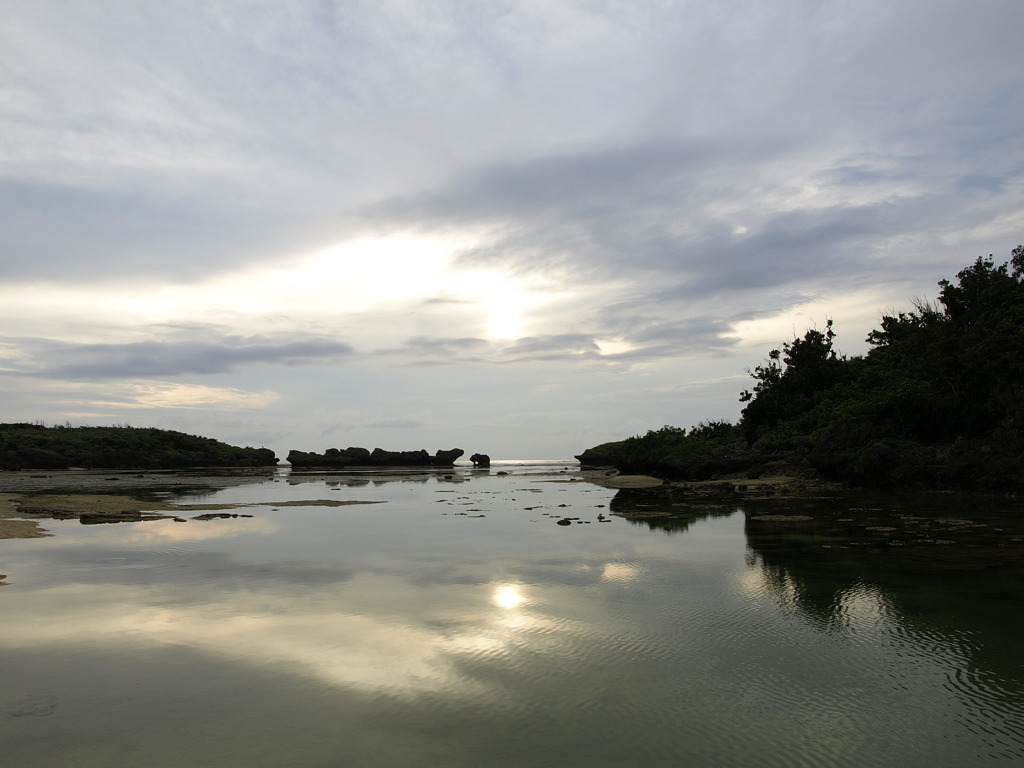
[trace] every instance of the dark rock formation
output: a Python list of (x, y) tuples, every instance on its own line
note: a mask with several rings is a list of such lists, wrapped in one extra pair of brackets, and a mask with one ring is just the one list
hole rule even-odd
[(438, 450), (432, 458), (430, 462), (432, 466), (453, 466), (455, 461), (465, 454), (463, 450), (455, 448), (448, 450)]
[[(668, 450), (663, 453), (630, 451), (630, 441), (620, 441), (591, 448), (576, 456), (582, 469), (601, 469), (613, 467), (623, 474), (647, 474), (666, 479), (696, 481), (709, 480), (728, 475), (754, 472), (768, 464), (789, 457), (781, 453), (756, 450), (739, 443), (719, 446), (705, 451), (686, 454), (674, 453)], [(806, 465), (806, 460), (794, 454), (792, 458), (799, 463)]]
[(317, 467), (332, 468), (397, 466), (408, 467), (449, 467), (465, 453), (462, 449), (438, 450), (432, 457), (426, 450), (410, 451), (389, 451), (377, 448), (372, 451), (358, 447), (350, 447), (343, 450), (332, 448), (321, 454), (290, 450), (287, 460), (294, 467)]
[(621, 441), (603, 444), (593, 448), (589, 448), (575, 457), (580, 463), (582, 469), (615, 467), (623, 462), (624, 458)]
[(474, 466), (474, 467), (485, 468), (490, 468), (490, 458), (487, 454), (474, 453), (470, 458)]
[[(115, 511), (107, 510), (105, 511), (82, 512), (78, 517), (81, 524), (85, 525), (108, 524), (127, 522), (136, 522), (149, 521), (173, 518), (173, 515), (168, 515), (156, 513), (146, 513), (135, 510), (127, 510)], [(55, 519), (60, 519), (55, 515)]]

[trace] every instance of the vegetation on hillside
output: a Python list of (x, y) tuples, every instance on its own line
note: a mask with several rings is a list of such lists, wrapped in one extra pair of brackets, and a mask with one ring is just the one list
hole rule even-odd
[(66, 469), (70, 467), (99, 468), (171, 469), (193, 467), (247, 467), (274, 466), (277, 462), (274, 452), (267, 448), (236, 447), (212, 439), (166, 430), (125, 426), (96, 427), (46, 426), (40, 424), (0, 423), (0, 469)]
[(654, 471), (669, 476), (704, 479), (736, 471), (756, 472), (772, 460), (807, 465), (826, 477), (864, 486), (922, 485), (1013, 491), (1024, 488), (1024, 246), (1017, 246), (1008, 262), (997, 265), (991, 257), (980, 258), (957, 274), (954, 281), (942, 280), (936, 304), (918, 301), (912, 311), (886, 315), (866, 339), (872, 347), (865, 356), (848, 357), (835, 352), (833, 321), (775, 349), (750, 372), (754, 384), (739, 396), (746, 403), (738, 423), (714, 422), (686, 430), (667, 426), (640, 436), (590, 449), (579, 457), (584, 464), (610, 464), (627, 471)]

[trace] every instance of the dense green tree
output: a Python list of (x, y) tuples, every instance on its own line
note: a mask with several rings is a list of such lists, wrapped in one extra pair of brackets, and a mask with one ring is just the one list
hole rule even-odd
[[(871, 332), (867, 339), (874, 347), (868, 354), (876, 386), (892, 394), (907, 393), (928, 405), (910, 409), (919, 415), (907, 425), (918, 436), (945, 440), (986, 434), (996, 429), (1020, 430), (1024, 425), (1022, 407), (1024, 400), (1024, 246), (1013, 250), (1011, 261), (997, 266), (991, 257), (980, 258), (957, 274), (955, 281), (942, 280), (937, 306), (919, 303), (915, 312), (883, 317), (880, 329)], [(896, 398), (906, 405), (907, 397)]]
[(100, 427), (77, 427), (63, 426), (48, 428), (41, 424), (0, 424), (0, 467), (7, 469), (34, 468), (57, 469), (72, 467), (165, 469), (188, 467), (243, 467), (274, 466), (277, 462), (274, 452), (266, 448), (236, 447), (208, 438), (167, 430), (122, 426)]
[(826, 475), (858, 484), (889, 485), (919, 483), (1004, 490), (1024, 490), (1024, 246), (1016, 246), (1007, 263), (997, 264), (991, 256), (977, 259), (950, 280), (941, 280), (937, 302), (916, 301), (912, 311), (886, 314), (866, 339), (872, 347), (866, 355), (847, 358), (836, 353), (832, 321), (770, 351), (766, 359), (749, 373), (755, 384), (739, 396), (745, 404), (738, 425), (705, 426), (688, 431), (668, 426), (620, 442), (603, 444), (580, 455), (593, 463), (610, 463), (628, 471), (649, 470), (695, 479), (735, 470), (742, 462), (735, 438), (743, 436), (751, 466), (785, 456), (809, 463)]
[(747, 403), (742, 413), (741, 426), (744, 435), (750, 442), (785, 421), (813, 411), (830, 391), (850, 378), (852, 369), (846, 358), (838, 356), (833, 347), (834, 338), (833, 321), (828, 319), (824, 330), (810, 329), (804, 335), (770, 352), (767, 360), (750, 374), (756, 381), (753, 390), (741, 393), (740, 400)]

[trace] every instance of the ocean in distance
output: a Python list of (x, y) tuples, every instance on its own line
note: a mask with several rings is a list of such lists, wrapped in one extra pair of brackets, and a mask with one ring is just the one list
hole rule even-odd
[[(315, 768), (346, 766), (480, 768), (646, 766), (943, 766), (1024, 765), (1024, 569), (1019, 562), (988, 570), (889, 567), (885, 552), (786, 525), (758, 527), (737, 503), (668, 508), (582, 479), (574, 460), (494, 462), (489, 470), (293, 472), (285, 467), (262, 473), (203, 476), (187, 473), (0, 473), (3, 493), (123, 495), (179, 504), (174, 518), (87, 526), (76, 519), (39, 521), (52, 537), (0, 540), (0, 750), (4, 765), (20, 768), (176, 767)], [(196, 518), (212, 504), (228, 517)]]

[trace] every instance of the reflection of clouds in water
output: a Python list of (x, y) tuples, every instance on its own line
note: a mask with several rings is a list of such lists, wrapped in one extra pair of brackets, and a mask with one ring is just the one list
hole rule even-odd
[(433, 690), (456, 685), (462, 690), (483, 686), (456, 670), (457, 659), (504, 656), (521, 646), (527, 633), (553, 642), (566, 625), (526, 611), (528, 601), (521, 585), (508, 583), (456, 587), (438, 596), (434, 589), (388, 575), (361, 573), (347, 583), (307, 590), (300, 596), (293, 591), (276, 592), (266, 589), (217, 590), (205, 594), (205, 601), (167, 603), (168, 594), (139, 585), (68, 585), (12, 595), (5, 605), (9, 628), (0, 639), (0, 649), (37, 648), (48, 644), (85, 643), (111, 648), (120, 643), (152, 643), (191, 647), (213, 655), (226, 655), (258, 666), (287, 664), (293, 671), (332, 684), (397, 693)]
[(483, 585), (488, 584), (493, 580), (489, 567), (484, 563), (435, 564), (429, 563), (424, 565), (416, 565), (413, 570), (398, 568), (393, 569), (384, 567), (375, 569), (379, 573), (387, 573), (402, 578), (408, 578), (419, 585), (431, 585), (440, 587), (452, 585)]
[(640, 574), (640, 570), (638, 566), (628, 563), (615, 562), (605, 564), (602, 570), (602, 580), (607, 581), (627, 582), (636, 580)]
[(549, 558), (516, 565), (510, 567), (510, 572), (523, 582), (528, 583), (568, 586), (585, 586), (595, 584), (599, 579), (603, 564), (596, 559), (586, 562), (581, 558)]
[(285, 614), (234, 616), (222, 621), (202, 625), (189, 642), (212, 652), (221, 652), (228, 647), (232, 656), (240, 655), (261, 664), (286, 663), (298, 665), (304, 672), (327, 682), (370, 689), (420, 690), (434, 688), (447, 674), (436, 634), (426, 629), (393, 623), (382, 617), (313, 611), (309, 612), (290, 612)]
[[(416, 690), (433, 689), (449, 674), (443, 655), (446, 642), (436, 631), (384, 617), (332, 612), (326, 603), (344, 601), (326, 591), (297, 600), (293, 594), (276, 595), (262, 591), (233, 593), (229, 600), (193, 605), (158, 606), (146, 604), (152, 593), (137, 587), (111, 586), (98, 593), (90, 586), (72, 585), (19, 596), (5, 606), (12, 611), (22, 610), (39, 621), (13, 621), (0, 639), (0, 647), (15, 648), (67, 643), (96, 643), (108, 648), (119, 642), (159, 643), (192, 647), (214, 655), (226, 655), (260, 666), (284, 663), (295, 665), (297, 671), (327, 682), (374, 689)], [(49, 610), (44, 615), (32, 610), (43, 599)]]
[(522, 581), (528, 583), (539, 583), (564, 586), (591, 586), (603, 582), (630, 582), (638, 579), (642, 571), (635, 563), (619, 561), (608, 562), (600, 558), (578, 559), (551, 559), (534, 561), (527, 565), (518, 565), (509, 569)]
[(245, 533), (273, 534), (279, 530), (279, 525), (269, 520), (254, 517), (252, 518), (233, 518), (229, 520), (190, 521), (185, 524), (167, 520), (151, 521), (135, 527), (126, 541), (136, 543), (147, 543), (163, 541), (183, 542), (188, 541), (199, 541), (230, 537)]
[[(283, 665), (295, 673), (331, 684), (402, 694), (456, 688), (471, 692), (489, 685), (474, 664), (486, 659), (512, 663), (524, 651), (556, 656), (579, 639), (595, 633), (585, 611), (571, 619), (550, 613), (551, 604), (587, 605), (578, 587), (634, 581), (639, 572), (618, 552), (611, 558), (576, 551), (533, 560), (447, 557), (420, 552), (413, 561), (374, 560), (372, 570), (359, 569), (360, 552), (344, 558), (327, 546), (322, 561), (295, 559), (290, 539), (264, 538), (265, 534), (288, 532), (287, 524), (270, 516), (180, 523), (168, 520), (112, 527), (101, 540), (91, 532), (82, 549), (65, 547), (45, 555), (33, 565), (59, 580), (63, 574), (76, 583), (28, 592), (5, 602), (5, 623), (19, 627), (0, 638), (0, 646), (12, 649), (80, 643), (116, 648), (124, 644), (159, 644), (184, 647), (258, 666)], [(178, 543), (245, 536), (254, 533), (255, 553), (233, 555), (174, 546)], [(264, 553), (265, 541), (283, 544)]]
[(476, 657), (486, 656), (491, 657), (501, 655), (507, 651), (508, 645), (507, 639), (497, 636), (497, 633), (491, 632), (472, 635), (461, 635), (448, 639), (444, 644), (445, 650), (455, 654)]
[(262, 562), (250, 562), (219, 552), (193, 551), (175, 541), (147, 549), (122, 539), (120, 546), (94, 547), (68, 551), (64, 549), (38, 550), (31, 567), (39, 570), (49, 582), (70, 580), (77, 584), (89, 584), (104, 588), (109, 585), (161, 589), (165, 598), (191, 603), (210, 602), (218, 594), (234, 595), (237, 590), (275, 592), (305, 589), (329, 588), (352, 578), (356, 570), (341, 563), (291, 560), (284, 558)]

